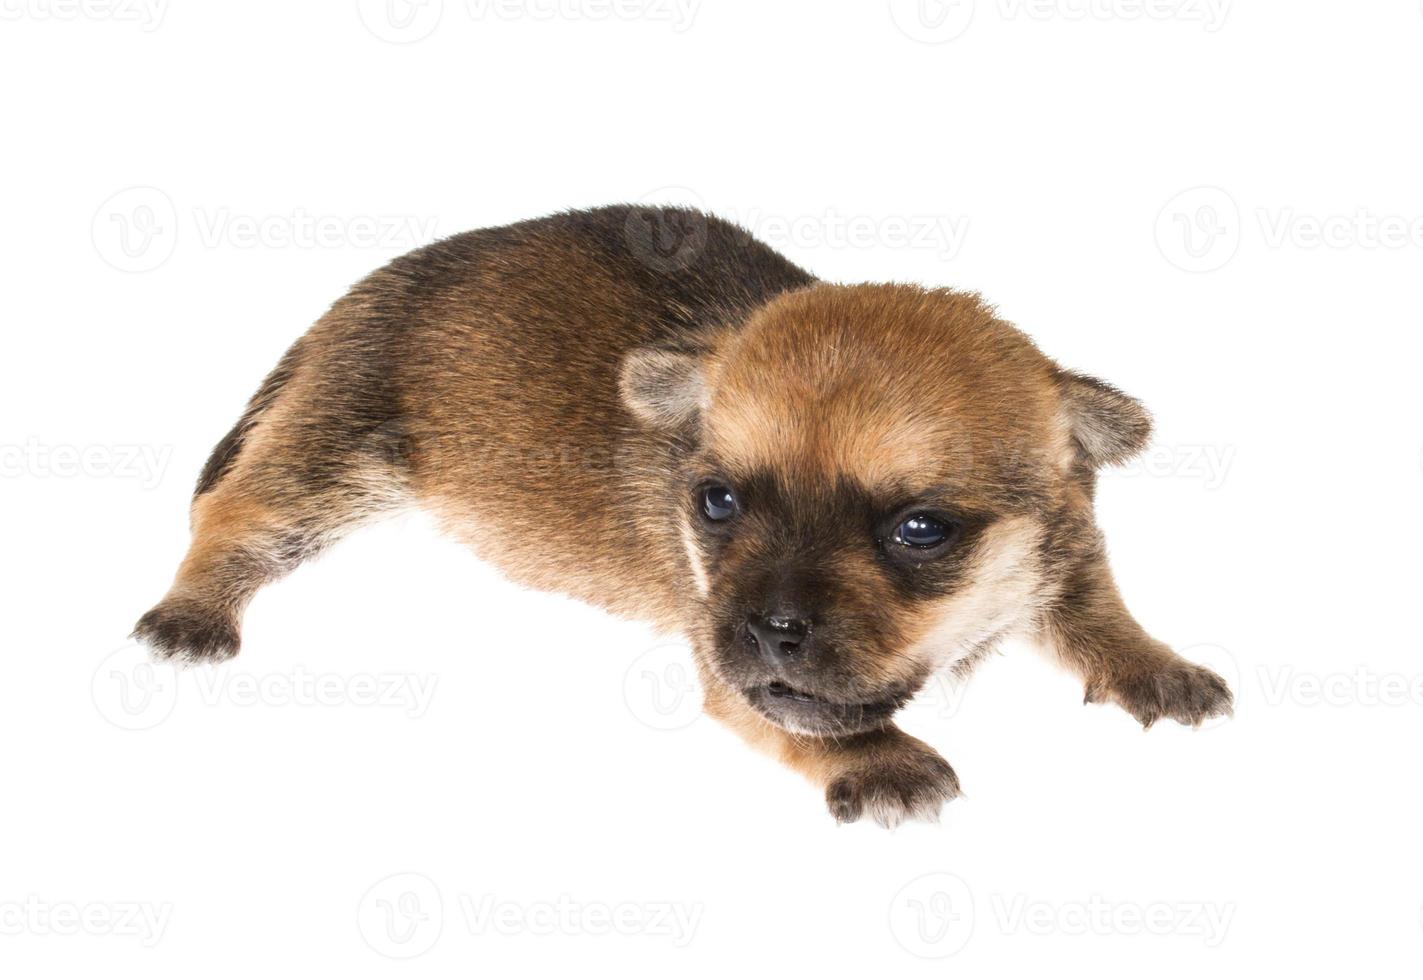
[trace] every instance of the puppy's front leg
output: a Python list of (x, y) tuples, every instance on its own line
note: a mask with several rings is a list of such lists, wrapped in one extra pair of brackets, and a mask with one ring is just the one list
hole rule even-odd
[(837, 738), (792, 734), (764, 719), (736, 692), (702, 670), (706, 712), (739, 733), (748, 743), (775, 757), (824, 790), (828, 808), (838, 822), (853, 822), (865, 815), (885, 827), (893, 827), (908, 819), (936, 821), (942, 805), (960, 794), (959, 782), (952, 768), (934, 749), (889, 724), (877, 730)]
[(1193, 727), (1209, 717), (1232, 713), (1233, 697), (1226, 683), (1211, 670), (1183, 659), (1166, 646), (1148, 635), (1128, 612), (1113, 581), (1104, 556), (1095, 553), (1068, 577), (1066, 588), (1046, 621), (1043, 638), (1060, 660), (1085, 680), (1085, 702), (1114, 701), (1148, 728), (1162, 716)]

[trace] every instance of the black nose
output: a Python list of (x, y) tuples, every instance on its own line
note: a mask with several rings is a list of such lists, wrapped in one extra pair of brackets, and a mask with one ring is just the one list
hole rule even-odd
[(759, 649), (761, 656), (770, 663), (778, 666), (798, 656), (803, 650), (809, 630), (808, 624), (803, 620), (787, 614), (773, 614), (764, 616), (753, 615), (748, 618), (747, 628)]

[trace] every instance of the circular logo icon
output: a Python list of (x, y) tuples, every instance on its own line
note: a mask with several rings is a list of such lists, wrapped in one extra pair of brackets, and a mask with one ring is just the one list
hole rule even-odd
[(372, 950), (384, 956), (397, 959), (410, 959), (426, 953), (439, 939), (443, 926), (443, 901), (438, 888), (432, 880), (423, 874), (408, 872), (390, 876), (373, 885), (361, 899), (358, 909), (358, 926), (363, 939)]
[(669, 643), (655, 647), (641, 654), (629, 667), (624, 677), (623, 690), (625, 702), (633, 716), (649, 727), (660, 730), (674, 730), (686, 727), (701, 715), (702, 702), (689, 649), (683, 645)]
[(915, 41), (928, 44), (944, 43), (955, 39), (963, 34), (969, 27), (974, 13), (974, 0), (889, 0), (890, 15), (897, 28), (907, 37)]
[(1155, 238), (1159, 251), (1170, 263), (1187, 272), (1208, 272), (1221, 268), (1233, 258), (1239, 246), (1241, 237), (1241, 223), (1239, 210), (1233, 198), (1222, 188), (1210, 186), (1202, 186), (1185, 190), (1171, 199), (1160, 211), (1155, 222)]
[(118, 727), (133, 731), (153, 728), (167, 719), (173, 711), (177, 700), (178, 678), (176, 669), (170, 663), (153, 663), (140, 643), (131, 643), (107, 655), (99, 664), (91, 680), (91, 692), (94, 703), (101, 716)]
[[(1243, 676), (1237, 660), (1231, 652), (1218, 644), (1205, 643), (1194, 645), (1179, 651), (1181, 657), (1211, 669), (1223, 679), (1229, 687), (1233, 696), (1233, 713), (1238, 716), (1241, 711), (1244, 692), (1242, 685)], [(1198, 727), (1202, 730), (1206, 730), (1218, 727), (1230, 720), (1231, 716), (1216, 716), (1204, 719)]]
[[(632, 253), (642, 264), (656, 271), (666, 273), (683, 271), (693, 265), (705, 250), (708, 233), (707, 219), (702, 210), (698, 195), (684, 187), (664, 187), (645, 195), (634, 204), (625, 222), (625, 238)], [(691, 202), (680, 206), (655, 203), (669, 199)]]
[(385, 42), (399, 44), (413, 43), (430, 35), (439, 25), (443, 12), (443, 0), (357, 0), (358, 13), (363, 24), (371, 34)]
[(91, 236), (96, 250), (102, 259), (116, 269), (126, 272), (146, 272), (161, 266), (173, 254), (177, 239), (177, 211), (168, 195), (156, 187), (130, 187), (111, 195), (95, 212), (91, 227)]
[(972, 891), (960, 877), (946, 872), (936, 872), (917, 877), (899, 890), (891, 901), (889, 915), (890, 930), (899, 945), (915, 956), (931, 959), (947, 958), (961, 951), (971, 938), (974, 923), (975, 909)]

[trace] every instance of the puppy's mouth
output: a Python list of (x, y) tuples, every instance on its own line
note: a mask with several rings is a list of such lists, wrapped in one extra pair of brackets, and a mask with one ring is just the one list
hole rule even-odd
[(882, 727), (903, 704), (906, 698), (902, 696), (888, 696), (879, 700), (854, 703), (835, 701), (813, 693), (795, 688), (781, 681), (772, 682), (749, 688), (743, 692), (749, 704), (767, 719), (791, 732), (820, 735), (849, 735)]

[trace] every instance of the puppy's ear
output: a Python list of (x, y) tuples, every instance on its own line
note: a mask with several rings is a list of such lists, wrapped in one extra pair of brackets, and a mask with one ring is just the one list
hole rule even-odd
[(706, 403), (706, 384), (699, 357), (690, 353), (653, 348), (639, 348), (626, 355), (620, 370), (619, 387), (622, 400), (626, 407), (645, 424), (657, 429), (678, 429), (697, 423)]
[(1146, 447), (1150, 437), (1152, 425), (1150, 416), (1140, 402), (1103, 381), (1068, 371), (1060, 371), (1058, 379), (1062, 394), (1062, 408), (1074, 439), (1084, 460), (1094, 468), (1124, 462)]

